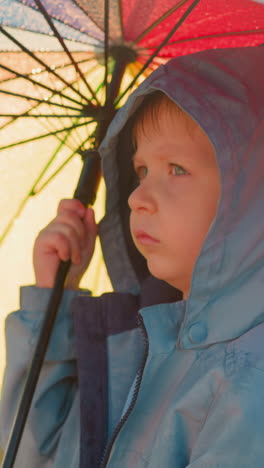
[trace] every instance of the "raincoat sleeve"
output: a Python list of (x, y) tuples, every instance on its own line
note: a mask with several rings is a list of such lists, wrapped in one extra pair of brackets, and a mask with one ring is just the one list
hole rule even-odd
[[(23, 437), (26, 441), (27, 450), (32, 447), (45, 458), (53, 453), (59, 439), (65, 421), (70, 411), (76, 394), (77, 384), (75, 349), (73, 334), (73, 323), (70, 304), (77, 291), (65, 290), (51, 337), (49, 345), (25, 428)], [(2, 389), (0, 405), (0, 445), (4, 449), (6, 445), (19, 399), (25, 380), (26, 372), (33, 355), (35, 346), (50, 293), (49, 289), (28, 286), (21, 288), (21, 310), (12, 313), (7, 317), (5, 326), (6, 340), (6, 366)], [(85, 292), (90, 295), (89, 291)]]
[(264, 365), (259, 368), (255, 367), (245, 367), (222, 384), (219, 389), (216, 397), (210, 407), (208, 415), (191, 454), (190, 463), (187, 468), (247, 468), (251, 467), (258, 468), (263, 468), (264, 452), (263, 444), (264, 424), (264, 406), (263, 402), (264, 386)]

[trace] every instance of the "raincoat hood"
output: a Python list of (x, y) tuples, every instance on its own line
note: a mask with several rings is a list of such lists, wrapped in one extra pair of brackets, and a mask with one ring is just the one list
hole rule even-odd
[[(107, 189), (106, 214), (100, 225), (100, 234), (104, 257), (115, 291), (139, 293), (143, 280), (148, 274), (145, 261), (133, 245), (128, 226), (129, 213), (127, 198), (135, 185), (131, 160), (132, 148), (129, 120), (146, 95), (158, 90), (162, 91), (197, 122), (207, 135), (213, 145), (220, 173), (221, 189), (217, 212), (204, 241), (195, 265), (188, 299), (180, 302), (185, 311), (184, 328), (190, 323), (203, 323), (203, 345), (237, 337), (264, 320), (263, 284), (264, 280), (264, 219), (263, 215), (264, 197), (263, 171), (264, 167), (264, 47), (241, 48), (210, 50), (172, 59), (152, 73), (136, 90), (115, 117), (100, 148), (103, 171)], [(185, 347), (197, 346), (188, 342)], [(184, 335), (181, 342), (184, 347)]]

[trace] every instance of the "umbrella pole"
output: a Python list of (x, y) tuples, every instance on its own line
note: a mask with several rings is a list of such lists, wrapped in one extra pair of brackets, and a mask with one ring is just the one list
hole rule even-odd
[[(25, 384), (19, 403), (2, 464), (0, 468), (12, 468), (14, 464), (26, 421), (48, 345), (51, 334), (63, 293), (65, 280), (71, 264), (70, 260), (66, 262), (61, 261), (56, 275), (55, 283), (50, 296), (40, 333), (36, 346), (34, 355), (27, 373)], [(101, 142), (114, 115), (114, 101), (118, 93), (126, 65), (136, 59), (135, 52), (123, 46), (113, 48), (112, 55), (115, 60), (115, 66), (112, 75), (112, 79), (109, 85), (105, 106), (100, 109), (101, 113), (101, 120), (99, 114), (99, 122), (95, 139), (98, 144)], [(100, 166), (100, 158), (97, 149), (92, 149), (84, 152), (82, 156), (84, 163), (74, 197), (81, 201), (84, 205), (93, 204), (94, 202), (101, 175)]]
[[(8, 468), (13, 467), (28, 414), (31, 404), (38, 379), (53, 327), (58, 308), (60, 304), (64, 288), (64, 283), (71, 264), (70, 260), (65, 262), (61, 261), (58, 268), (54, 286), (51, 292), (40, 333), (33, 358), (28, 371), (25, 384), (19, 404), (17, 412), (11, 432), (2, 466), (2, 468)], [(73, 198), (79, 199), (84, 205), (93, 204), (96, 194), (96, 192), (100, 178), (100, 158), (97, 150), (89, 150), (84, 153), (84, 163), (80, 178)]]

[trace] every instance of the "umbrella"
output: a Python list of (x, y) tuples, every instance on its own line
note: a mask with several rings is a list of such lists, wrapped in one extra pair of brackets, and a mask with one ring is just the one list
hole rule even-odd
[[(13, 219), (21, 210), (29, 198), (42, 191), (77, 154), (92, 166), (94, 175), (86, 186), (91, 187), (90, 203), (94, 197), (100, 174), (97, 149), (116, 111), (123, 103), (135, 86), (157, 66), (172, 57), (214, 47), (256, 46), (264, 42), (264, 8), (261, 1), (245, 0), (231, 0), (224, 2), (213, 0), (118, 0), (89, 0), (2, 0), (0, 8), (0, 132), (2, 173), (6, 175), (7, 165), (16, 182), (9, 184), (12, 190), (1, 199), (8, 200), (9, 210), (4, 221), (3, 239), (10, 229)], [(33, 179), (25, 178), (25, 167)], [(81, 190), (81, 197), (87, 197)]]
[[(196, 52), (207, 48), (257, 45), (264, 42), (264, 9), (260, 2), (249, 0), (228, 0), (224, 2), (217, 0), (103, 0), (96, 1), (78, 0), (2, 0), (0, 8), (0, 147), (2, 154), (0, 169), (6, 180), (8, 187), (0, 196), (3, 205), (0, 240), (4, 238), (11, 227), (14, 219), (20, 212), (29, 198), (41, 192), (58, 173), (78, 155), (82, 156), (86, 149), (96, 146), (96, 123), (104, 121), (103, 134), (116, 110), (127, 98), (132, 89), (156, 67), (173, 56)], [(15, 171), (16, 191), (11, 178)], [(8, 204), (8, 212), (3, 208)]]

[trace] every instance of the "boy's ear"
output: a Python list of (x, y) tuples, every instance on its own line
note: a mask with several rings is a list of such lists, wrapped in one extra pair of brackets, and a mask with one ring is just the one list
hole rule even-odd
[(129, 223), (130, 213), (130, 209), (128, 205), (128, 199), (131, 193), (136, 187), (138, 184), (137, 177), (133, 167), (132, 158), (134, 150), (132, 141), (131, 124), (129, 120), (125, 127), (120, 134), (117, 146), (117, 155), (116, 157), (118, 169), (118, 185), (120, 220), (121, 218), (123, 232), (128, 254), (136, 274), (140, 283), (142, 283), (149, 274), (146, 261), (143, 256), (139, 253), (134, 244), (130, 231)]

